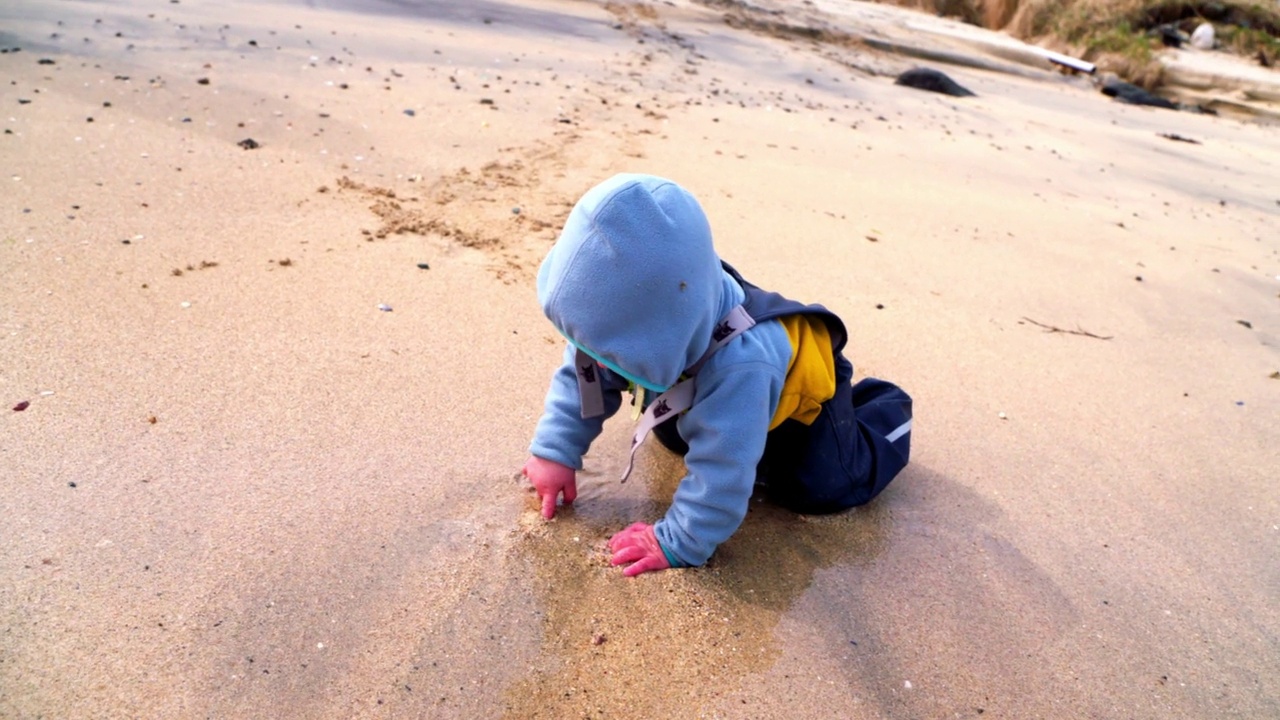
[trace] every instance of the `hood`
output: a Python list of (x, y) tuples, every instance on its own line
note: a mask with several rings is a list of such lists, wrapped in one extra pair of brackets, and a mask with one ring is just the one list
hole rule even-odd
[(693, 195), (670, 180), (647, 175), (619, 174), (588, 191), (572, 210), (561, 235), (540, 267), (537, 282), (538, 298), (548, 319), (574, 344), (633, 382), (660, 393), (675, 384), (683, 371), (700, 359), (710, 343), (713, 326), (742, 298), (733, 280), (725, 273), (714, 250), (708, 221)]

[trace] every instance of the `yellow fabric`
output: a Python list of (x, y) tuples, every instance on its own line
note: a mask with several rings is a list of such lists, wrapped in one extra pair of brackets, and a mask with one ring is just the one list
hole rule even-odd
[(812, 424), (821, 411), (821, 404), (835, 396), (835, 366), (830, 335), (827, 327), (820, 317), (800, 314), (779, 318), (788, 334), (792, 352), (778, 407), (769, 428), (773, 429), (788, 419), (794, 419), (806, 425)]

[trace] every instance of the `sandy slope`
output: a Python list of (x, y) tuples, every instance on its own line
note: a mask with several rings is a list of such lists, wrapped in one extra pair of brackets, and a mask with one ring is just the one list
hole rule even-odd
[[(0, 717), (1010, 717), (1259, 718), (1280, 715), (1280, 540), (1277, 314), (1280, 143), (1273, 130), (1223, 119), (1116, 105), (1067, 81), (948, 70), (979, 97), (957, 100), (892, 85), (906, 59), (754, 33), (701, 6), (566, 2), (366, 3), (361, 14), (328, 3), (114, 3), (18, 3), (0, 8), (2, 87), (0, 282), (0, 399), (31, 406), (0, 418)], [(560, 344), (534, 301), (532, 274), (575, 198), (596, 181), (623, 169), (675, 177), (704, 200), (722, 253), (755, 281), (843, 314), (859, 371), (900, 381), (917, 399), (914, 465), (872, 506), (835, 518), (799, 518), (760, 504), (707, 568), (626, 580), (603, 562), (602, 540), (627, 522), (659, 517), (681, 472), (679, 461), (652, 447), (629, 484), (612, 480), (625, 457), (628, 424), (614, 421), (592, 451), (577, 508), (544, 525), (515, 479)]]

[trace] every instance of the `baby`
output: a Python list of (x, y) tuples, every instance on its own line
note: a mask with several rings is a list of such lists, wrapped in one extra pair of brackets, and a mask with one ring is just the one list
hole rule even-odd
[(540, 268), (536, 289), (545, 314), (568, 341), (562, 365), (553, 377), (523, 472), (538, 493), (544, 517), (553, 518), (559, 496), (567, 504), (576, 500), (576, 469), (606, 420), (620, 409), (623, 390), (630, 390), (644, 412), (632, 442), (631, 455), (651, 430), (667, 448), (684, 455), (687, 470), (664, 517), (652, 525), (636, 522), (610, 538), (611, 561), (630, 576), (653, 570), (702, 565), (741, 525), (756, 487), (783, 506), (802, 513), (831, 513), (865, 503), (880, 493), (908, 462), (912, 411), (910, 397), (893, 384), (870, 378), (851, 385), (853, 369), (842, 353), (848, 335), (840, 319), (820, 305), (805, 305), (756, 288), (716, 256), (707, 219), (694, 196), (670, 180), (644, 175), (618, 175), (589, 190), (572, 210), (561, 235)]

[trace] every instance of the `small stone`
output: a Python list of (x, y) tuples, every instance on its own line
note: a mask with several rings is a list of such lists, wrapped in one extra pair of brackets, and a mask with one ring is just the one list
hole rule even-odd
[(1275, 379), (1280, 380), (1280, 371), (1274, 371), (1276, 372), (1272, 372), (1269, 376), (1270, 379)]
[(206, 77), (207, 78), (199, 78), (197, 81), (198, 84), (203, 85), (208, 85), (210, 84), (210, 80)]
[(1134, 277), (1137, 282), (1143, 282), (1143, 276), (1139, 275)]
[(592, 645), (598, 646), (604, 644), (607, 640), (606, 636), (601, 633), (595, 633), (592, 638)]
[(1008, 415), (1004, 412), (1003, 411), (998, 413), (998, 418), (1003, 420), (1007, 420), (1008, 419)]
[(411, 117), (415, 117), (416, 115), (416, 111), (412, 109), (405, 109), (403, 112), (406, 116)]
[(1245, 327), (1245, 328), (1252, 329), (1253, 327), (1250, 321), (1244, 320), (1237, 320), (1237, 323)]
[(30, 405), (30, 401), (25, 401), (18, 402), (12, 409), (16, 412), (21, 412), (26, 410)]
[(251, 150), (261, 148), (261, 144), (251, 138), (246, 138), (236, 144), (246, 150)]
[(185, 309), (190, 307), (193, 305), (188, 301), (184, 301), (180, 303), (180, 306)]
[(51, 65), (55, 64), (55, 60), (48, 58), (41, 58), (37, 61), (39, 65)]
[(876, 305), (876, 309), (884, 309), (885, 306), (882, 304), (877, 303), (879, 304)]
[(429, 264), (425, 262), (419, 262), (421, 263), (417, 263), (417, 268), (421, 269), (426, 270), (430, 269)]
[(377, 309), (384, 312), (390, 312), (394, 309), (389, 305), (384, 303), (377, 306)]
[(495, 101), (490, 98), (482, 98), (479, 102), (483, 105), (494, 105)]
[(513, 207), (511, 210), (512, 214), (519, 215), (522, 211), (520, 207)]

